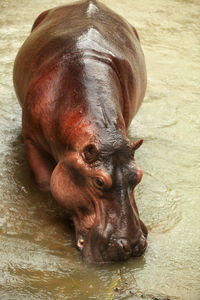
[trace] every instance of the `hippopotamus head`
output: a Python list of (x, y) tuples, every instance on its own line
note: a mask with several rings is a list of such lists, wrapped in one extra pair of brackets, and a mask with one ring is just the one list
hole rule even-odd
[(104, 263), (128, 259), (129, 257), (142, 255), (145, 250), (147, 245), (146, 241), (147, 229), (140, 219), (138, 213), (133, 194), (134, 187), (140, 182), (142, 176), (142, 172), (136, 165), (134, 161), (134, 153), (143, 141), (141, 140), (131, 143), (123, 134), (111, 132), (103, 142), (92, 138), (86, 142), (84, 137), (73, 149), (69, 149), (63, 159), (54, 170), (51, 181), (51, 189), (54, 196), (63, 206), (65, 206), (72, 216), (76, 232), (77, 245), (86, 261), (92, 263)]

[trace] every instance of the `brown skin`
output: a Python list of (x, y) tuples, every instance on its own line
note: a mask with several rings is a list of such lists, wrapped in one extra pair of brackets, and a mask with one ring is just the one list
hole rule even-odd
[(141, 140), (131, 143), (126, 136), (126, 132), (144, 97), (146, 86), (146, 73), (143, 53), (135, 29), (122, 18), (97, 1), (85, 1), (67, 6), (59, 7), (42, 13), (35, 22), (30, 35), (21, 48), (15, 60), (14, 73), (14, 82), (16, 93), (23, 109), (23, 135), (28, 158), (38, 186), (41, 190), (51, 191), (56, 200), (68, 210), (72, 216), (76, 228), (77, 245), (86, 261), (93, 263), (103, 263), (124, 260), (132, 256), (141, 256), (146, 248), (147, 229), (140, 219), (133, 193), (134, 187), (141, 181), (142, 173), (134, 161), (134, 152), (142, 144)]

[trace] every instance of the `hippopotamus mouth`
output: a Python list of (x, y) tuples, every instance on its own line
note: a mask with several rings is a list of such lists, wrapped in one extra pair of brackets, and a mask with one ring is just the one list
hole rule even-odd
[(77, 243), (77, 248), (81, 251), (83, 258), (86, 262), (99, 264), (110, 263), (118, 261), (123, 261), (128, 259), (131, 257), (138, 257), (142, 255), (145, 251), (147, 246), (146, 236), (142, 233), (134, 240), (129, 240), (125, 237), (118, 237), (112, 236), (108, 238), (102, 238), (98, 232), (90, 234), (93, 236), (91, 240), (87, 238), (84, 239), (81, 234), (78, 238)]
[(104, 231), (101, 225), (100, 225), (91, 229), (85, 234), (77, 234), (77, 246), (81, 253), (83, 258), (86, 262), (99, 264), (116, 262), (117, 261), (124, 261), (132, 257), (138, 257), (142, 255), (145, 251), (147, 246), (147, 231), (143, 223), (137, 218), (138, 223), (137, 224), (137, 229), (133, 230), (135, 234), (128, 233), (129, 235), (125, 234), (125, 232), (120, 234), (119, 230), (115, 230), (114, 225), (108, 223)]

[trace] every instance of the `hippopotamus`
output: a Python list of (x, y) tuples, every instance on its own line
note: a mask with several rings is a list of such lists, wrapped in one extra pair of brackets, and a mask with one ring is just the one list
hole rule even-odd
[(146, 73), (145, 62), (138, 35), (134, 27), (123, 18), (101, 3), (95, 0), (88, 0), (47, 10), (40, 14), (34, 23), (30, 34), (18, 52), (14, 65), (14, 85), (17, 96), (22, 107), (22, 131), (27, 157), (37, 185), (42, 191), (50, 191), (58, 203), (69, 213), (74, 224), (76, 239), (76, 244), (86, 262), (100, 264), (126, 260), (131, 257), (140, 256), (144, 253), (147, 246), (147, 228), (140, 219), (133, 192), (135, 187), (140, 181), (142, 177), (142, 170), (135, 164), (134, 153), (142, 143), (142, 139), (130, 141), (127, 136), (127, 131), (131, 121), (140, 107), (145, 94), (146, 86)]

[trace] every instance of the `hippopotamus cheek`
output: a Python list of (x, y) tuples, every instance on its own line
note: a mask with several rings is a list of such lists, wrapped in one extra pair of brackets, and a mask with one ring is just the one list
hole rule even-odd
[(79, 187), (73, 183), (71, 177), (67, 171), (67, 169), (63, 169), (63, 167), (58, 164), (54, 170), (51, 177), (50, 188), (51, 188), (51, 192), (53, 196), (58, 202), (60, 204), (69, 210), (69, 212), (73, 212), (80, 202), (83, 202), (83, 196)]

